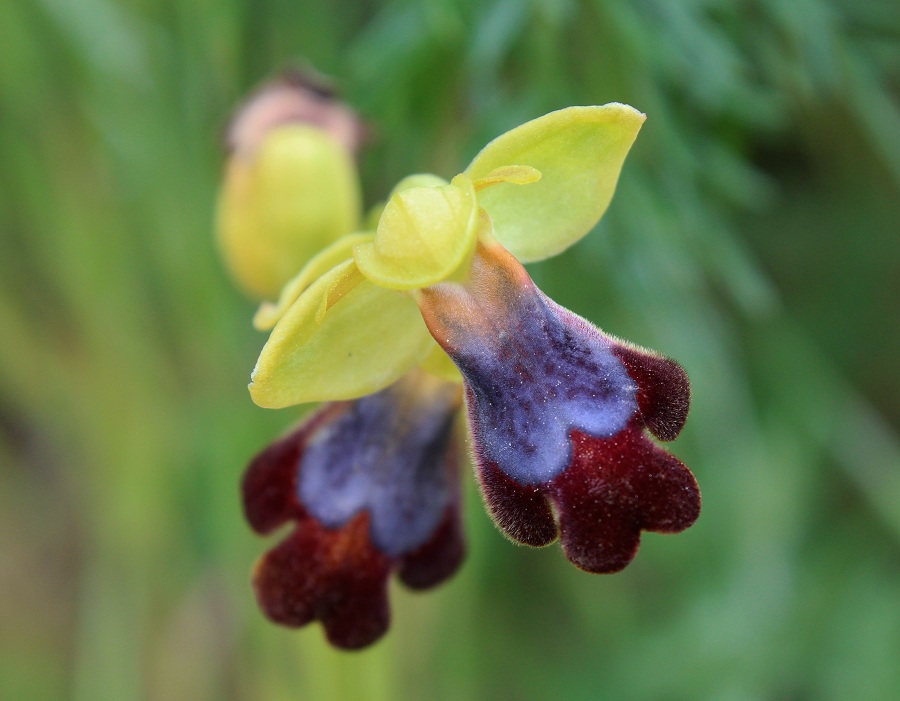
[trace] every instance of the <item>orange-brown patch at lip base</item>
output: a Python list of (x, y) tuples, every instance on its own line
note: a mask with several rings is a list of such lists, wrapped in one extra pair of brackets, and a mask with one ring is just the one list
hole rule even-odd
[(425, 323), (433, 337), (451, 356), (460, 346), (460, 339), (487, 339), (504, 333), (509, 311), (519, 297), (530, 293), (534, 285), (527, 273), (511, 254), (499, 244), (479, 241), (471, 263), (471, 271), (465, 284), (450, 282), (436, 284), (418, 291), (416, 298)]

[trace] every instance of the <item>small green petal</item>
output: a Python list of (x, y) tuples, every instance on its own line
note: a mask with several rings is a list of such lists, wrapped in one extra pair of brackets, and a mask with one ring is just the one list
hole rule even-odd
[(354, 249), (354, 257), (361, 272), (371, 281), (381, 286), (401, 290), (422, 288), (448, 278), (460, 265), (474, 248), (478, 208), (472, 183), (466, 175), (459, 175), (450, 184), (437, 187), (412, 187), (396, 193), (389, 200), (380, 219), (373, 242), (357, 245)]
[(274, 327), (253, 372), (249, 389), (255, 403), (266, 408), (280, 408), (306, 402), (343, 400), (357, 398), (383, 389), (421, 362), (434, 344), (425, 326), (416, 304), (410, 297), (363, 280), (336, 300), (318, 323), (315, 318), (325, 296), (339, 281), (352, 275), (353, 260), (337, 266), (321, 277), (298, 298)]
[(490, 142), (476, 157), (465, 172), (475, 181), (490, 177), (492, 172), (512, 164), (526, 165), (541, 171), (541, 180), (522, 188), (501, 183), (478, 192), (479, 205), (487, 210), (493, 222), (495, 238), (523, 262), (540, 260), (559, 253), (576, 242), (592, 229), (609, 205), (625, 158), (645, 118), (643, 114), (626, 105), (613, 103), (603, 106), (566, 108), (525, 123)]
[(280, 293), (277, 303), (263, 302), (254, 316), (253, 324), (256, 329), (262, 331), (270, 330), (290, 306), (312, 283), (339, 263), (349, 260), (352, 256), (352, 248), (357, 244), (372, 240), (374, 235), (370, 233), (358, 233), (344, 236), (320, 252), (309, 261), (298, 274), (287, 283)]
[(220, 247), (228, 267), (240, 285), (251, 295), (264, 299), (274, 299), (284, 284), (320, 250), (340, 237), (357, 229), (360, 215), (360, 195), (355, 166), (349, 154), (335, 138), (323, 130), (305, 124), (292, 124), (272, 129), (252, 155), (234, 155), (229, 162), (217, 210), (217, 230)]

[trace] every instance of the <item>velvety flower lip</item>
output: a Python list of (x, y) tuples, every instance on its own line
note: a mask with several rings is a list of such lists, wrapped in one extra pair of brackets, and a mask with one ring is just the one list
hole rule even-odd
[(654, 444), (645, 434), (645, 428), (662, 440), (675, 439), (686, 419), (690, 398), (689, 382), (682, 368), (671, 360), (608, 335), (548, 299), (536, 287), (516, 259), (498, 244), (481, 244), (473, 261), (471, 277), (467, 284), (443, 283), (421, 291), (417, 297), (428, 328), (463, 374), (479, 479), (487, 505), (498, 526), (514, 540), (534, 546), (548, 545), (560, 535), (566, 556), (576, 565), (591, 572), (615, 572), (625, 567), (635, 554), (641, 531), (677, 532), (690, 526), (700, 513), (700, 493), (692, 474), (682, 463)]
[(376, 641), (390, 625), (386, 582), (392, 570), (410, 588), (421, 589), (436, 585), (455, 573), (465, 553), (459, 522), (459, 481), (453, 421), (460, 402), (458, 387), (416, 371), (383, 391), (356, 401), (326, 404), (291, 434), (268, 447), (253, 460), (242, 483), (246, 519), (257, 532), (266, 535), (290, 520), (296, 523), (293, 533), (261, 559), (254, 570), (254, 586), (261, 608), (274, 621), (293, 627), (320, 620), (331, 643), (352, 650)]
[(599, 437), (609, 437), (622, 430), (637, 410), (636, 386), (607, 339), (588, 324), (573, 322), (573, 315), (556, 305), (536, 289), (525, 272), (505, 249), (495, 245), (473, 261), (473, 277), (477, 278), (478, 294), (470, 294), (464, 286), (452, 284), (421, 292), (423, 301), (443, 297), (435, 314), (424, 303), (425, 318), (433, 335), (454, 360), (467, 382), (470, 411), (480, 417), (476, 444), (483, 457), (501, 466), (505, 473), (524, 486), (547, 482), (564, 470), (571, 460), (568, 431), (574, 428)]

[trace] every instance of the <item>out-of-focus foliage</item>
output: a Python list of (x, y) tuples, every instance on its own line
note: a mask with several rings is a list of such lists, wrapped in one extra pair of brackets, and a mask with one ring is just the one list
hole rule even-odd
[[(632, 699), (880, 699), (900, 697), (900, 477), (897, 301), (900, 253), (900, 5), (889, 0), (586, 0), (204, 1), (15, 0), (0, 3), (0, 462), (0, 697), (14, 699)], [(565, 255), (531, 269), (553, 298), (616, 333), (679, 358), (693, 377), (695, 405), (676, 452), (694, 469), (704, 490), (705, 510), (695, 528), (676, 538), (648, 535), (637, 561), (620, 576), (594, 577), (570, 569), (559, 551), (513, 548), (493, 530), (471, 485), (468, 489), (469, 562), (453, 582), (427, 597), (396, 592), (394, 630), (372, 651), (350, 655), (327, 650), (317, 628), (295, 633), (267, 624), (254, 607), (246, 573), (261, 547), (241, 521), (236, 487), (246, 459), (299, 416), (296, 410), (268, 412), (252, 406), (244, 385), (263, 338), (249, 326), (254, 307), (234, 292), (220, 266), (211, 232), (223, 126), (234, 103), (256, 83), (300, 55), (334, 77), (374, 127), (362, 169), (369, 203), (384, 196), (399, 177), (420, 170), (452, 176), (493, 136), (540, 113), (570, 104), (629, 103), (649, 114), (607, 216), (594, 234)]]

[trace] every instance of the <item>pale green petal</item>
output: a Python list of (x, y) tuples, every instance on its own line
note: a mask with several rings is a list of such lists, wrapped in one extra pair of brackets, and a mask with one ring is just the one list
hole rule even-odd
[(459, 175), (448, 185), (436, 187), (414, 187), (400, 191), (391, 197), (380, 219), (373, 242), (354, 247), (354, 257), (361, 272), (371, 281), (381, 286), (402, 290), (422, 288), (448, 278), (474, 249), (478, 208), (472, 181), (464, 175)]
[(360, 195), (355, 166), (348, 152), (327, 132), (309, 125), (292, 124), (273, 129), (253, 155), (237, 154), (230, 158), (218, 204), (217, 233), (224, 259), (236, 280), (251, 295), (264, 299), (274, 299), (287, 281), (324, 247), (359, 227)]
[(495, 238), (523, 262), (539, 260), (559, 253), (576, 242), (592, 229), (609, 205), (625, 158), (645, 118), (643, 114), (626, 105), (613, 103), (603, 106), (565, 108), (526, 123), (502, 135), (487, 145), (476, 157), (465, 172), (474, 180), (486, 178), (496, 169), (513, 164), (530, 166), (541, 172), (541, 180), (523, 187), (505, 183), (496, 184), (478, 193), (479, 205), (487, 210), (493, 222)]
[(322, 300), (338, 279), (345, 279), (354, 262), (346, 261), (322, 276), (297, 299), (275, 326), (257, 362), (249, 387), (253, 401), (264, 408), (280, 408), (305, 402), (353, 399), (381, 390), (417, 365), (431, 349), (433, 341), (424, 324), (416, 304), (410, 297), (364, 280), (344, 294), (327, 311), (319, 324), (316, 319)]
[(340, 263), (349, 260), (352, 256), (352, 248), (357, 244), (372, 240), (373, 233), (357, 233), (344, 236), (314, 256), (295, 277), (290, 280), (281, 291), (277, 303), (265, 302), (261, 304), (254, 317), (253, 324), (256, 329), (262, 331), (270, 330), (300, 295), (304, 291), (321, 276)]

